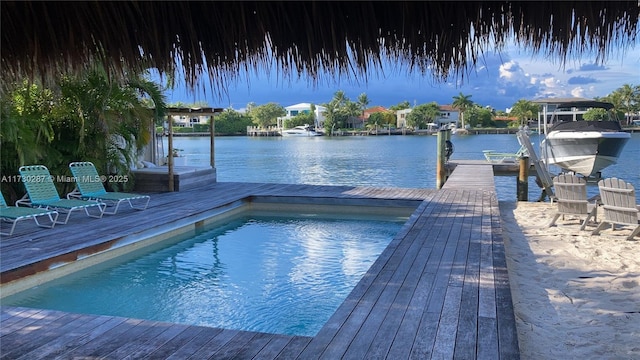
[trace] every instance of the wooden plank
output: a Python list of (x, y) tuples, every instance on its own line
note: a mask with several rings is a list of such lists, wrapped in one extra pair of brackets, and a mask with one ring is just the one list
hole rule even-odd
[[(499, 213), (491, 168), (475, 164), (458, 166), (443, 189), (407, 189), (291, 184), (215, 183), (197, 190), (153, 194), (149, 209), (142, 211), (124, 209), (116, 215), (97, 220), (80, 217), (74, 218), (72, 226), (60, 226), (53, 229), (28, 229), (0, 243), (0, 269), (4, 276), (9, 270), (37, 264), (55, 256), (81, 256), (87, 246), (98, 247), (156, 225), (205, 215), (213, 209), (248, 199), (279, 202), (294, 201), (298, 203), (339, 204), (387, 206), (417, 204), (416, 209), (402, 228), (325, 325), (315, 337), (300, 337), (258, 333), (101, 316), (71, 315), (55, 311), (2, 307), (1, 342), (26, 358), (87, 356), (118, 357), (127, 356), (161, 358), (263, 358), (267, 359), (348, 358), (493, 358), (518, 359), (517, 339), (506, 266)], [(80, 236), (94, 228), (98, 221), (102, 230), (94, 236)], [(33, 326), (41, 327), (25, 336), (23, 331)], [(55, 241), (65, 237), (65, 242)]]
[[(84, 342), (86, 338), (85, 334), (92, 332), (97, 328), (102, 328), (105, 324), (109, 325), (121, 322), (123, 319), (112, 318), (105, 316), (91, 316), (83, 315), (82, 318), (85, 321), (81, 323), (79, 321), (72, 326), (71, 325), (69, 330), (63, 329), (54, 329), (57, 336), (54, 340), (44, 344), (30, 353), (24, 355), (25, 360), (32, 359), (55, 358), (59, 356), (64, 356), (68, 350), (77, 347)], [(39, 344), (42, 340), (38, 338)]]
[(414, 359), (426, 359), (432, 356), (436, 333), (443, 307), (453, 256), (450, 240), (450, 234), (454, 227), (453, 216), (455, 212), (453, 202), (457, 191), (445, 191), (439, 198), (439, 203), (434, 204), (439, 210), (433, 218), (434, 223), (427, 227), (431, 229), (436, 229), (438, 235), (431, 239), (437, 242), (435, 250), (426, 267), (424, 276), (428, 277), (432, 285), (428, 298), (422, 313), (409, 358)]
[(160, 322), (145, 322), (137, 326), (146, 328), (140, 335), (130, 339), (126, 345), (122, 346), (110, 353), (107, 357), (112, 358), (123, 358), (127, 357), (135, 359), (144, 358), (171, 339), (185, 330), (186, 326), (177, 326), (172, 324)]
[[(312, 338), (308, 337), (295, 336), (289, 341), (287, 345), (274, 359), (282, 360), (295, 359), (300, 358), (300, 355), (308, 345)], [(258, 356), (257, 359), (262, 358)], [(264, 359), (268, 359), (265, 356)]]
[(478, 309), (480, 281), (480, 253), (483, 240), (482, 235), (484, 231), (481, 226), (482, 220), (482, 216), (477, 216), (479, 212), (483, 212), (482, 203), (478, 204), (477, 201), (481, 194), (476, 193), (474, 200), (474, 214), (471, 228), (475, 230), (471, 236), (467, 255), (462, 292), (461, 306), (459, 318), (457, 335), (454, 353), (454, 358), (463, 359), (471, 359), (476, 357), (476, 345), (478, 337)]
[(395, 252), (387, 265), (393, 273), (393, 275), (373, 307), (370, 314), (364, 322), (358, 332), (352, 340), (344, 356), (348, 358), (366, 358), (367, 351), (372, 347), (377, 348), (377, 351), (383, 351), (378, 347), (382, 344), (370, 340), (375, 337), (383, 321), (392, 307), (396, 308), (401, 307), (398, 297), (401, 287), (409, 273), (410, 268), (414, 261), (420, 247), (418, 242), (405, 241), (409, 246), (404, 253)]
[(60, 336), (61, 332), (63, 334), (76, 331), (74, 330), (90, 322), (94, 319), (78, 314), (66, 314), (53, 323), (46, 327), (34, 331), (29, 335), (38, 337), (38, 342), (29, 341), (28, 346), (17, 347), (13, 347), (10, 353), (5, 354), (9, 357), (27, 359), (40, 359), (49, 354), (64, 346), (65, 338)]
[(174, 354), (181, 348), (194, 338), (201, 334), (205, 328), (198, 326), (185, 326), (184, 328), (180, 328), (180, 331), (173, 337), (154, 349), (154, 350), (147, 355), (148, 358), (155, 359), (166, 359)]
[(194, 335), (190, 339), (171, 354), (168, 352), (166, 357), (158, 357), (163, 359), (172, 360), (180, 360), (185, 359), (195, 354), (206, 345), (210, 341), (223, 331), (222, 329), (214, 328), (209, 328), (199, 327), (201, 331), (194, 332)]
[[(292, 338), (291, 336), (273, 334), (266, 345), (261, 349), (251, 358), (262, 359), (274, 359), (280, 356), (282, 358), (293, 358), (297, 357), (304, 347), (312, 339), (309, 337), (303, 337)], [(298, 346), (293, 345), (294, 338), (297, 342), (299, 338), (304, 339), (304, 341)], [(288, 348), (289, 353), (287, 354), (283, 351)]]
[(67, 353), (69, 357), (105, 357), (110, 353), (121, 347), (125, 346), (131, 339), (138, 335), (144, 330), (144, 326), (136, 327), (144, 321), (137, 319), (124, 319), (113, 327), (105, 331), (99, 336), (93, 338), (72, 350)]
[[(225, 329), (225, 330), (218, 332), (215, 337), (211, 338), (198, 349), (198, 350), (191, 354), (189, 354), (191, 358), (196, 359), (203, 359), (208, 358), (214, 353), (224, 348), (240, 331), (236, 330), (231, 330)], [(253, 333), (250, 334), (252, 337)]]
[(519, 359), (519, 355), (515, 317), (508, 276), (502, 231), (498, 206), (496, 201), (496, 205), (492, 207), (492, 228), (493, 250), (494, 277), (495, 297), (496, 304), (498, 340), (500, 355), (500, 359)]
[(221, 359), (246, 358), (239, 355), (242, 351), (253, 346), (253, 340), (257, 340), (256, 345), (261, 349), (268, 340), (269, 338), (265, 339), (265, 334), (262, 334), (253, 332), (237, 331), (234, 336), (217, 349), (217, 351), (210, 351), (208, 358), (211, 359)]
[[(407, 350), (406, 358), (410, 349), (409, 344), (413, 342), (417, 325), (411, 328), (408, 334), (401, 333), (401, 329), (407, 329), (406, 323), (403, 328), (402, 323), (406, 320), (419, 319), (415, 311), (418, 307), (413, 303), (426, 262), (433, 248), (433, 242), (426, 243), (414, 238), (414, 242), (418, 244), (420, 248), (416, 251), (417, 255), (412, 264), (408, 274), (402, 284), (397, 297), (393, 300), (393, 304), (385, 316), (384, 320), (375, 336), (371, 341), (371, 345), (368, 351), (365, 355), (365, 358), (385, 358), (390, 352), (392, 347), (397, 344), (396, 348), (401, 348)], [(389, 358), (403, 358), (395, 354), (390, 354)], [(402, 342), (408, 343), (403, 347)], [(419, 233), (415, 236), (425, 235)]]
[(461, 308), (470, 305), (462, 301), (463, 286), (469, 246), (471, 239), (471, 222), (475, 214), (468, 209), (469, 203), (468, 197), (471, 193), (464, 191), (458, 191), (458, 195), (454, 201), (454, 207), (455, 213), (465, 215), (456, 218), (456, 225), (453, 226), (460, 231), (451, 234), (452, 238), (450, 242), (450, 246), (454, 253), (449, 274), (449, 282), (447, 287), (441, 314), (435, 339), (432, 357), (441, 358), (453, 358), (455, 349)]
[(7, 335), (20, 330), (26, 325), (38, 321), (38, 319), (42, 319), (46, 316), (38, 314), (46, 314), (42, 309), (19, 308), (12, 308), (8, 309), (2, 308), (3, 319), (0, 328), (0, 341), (6, 335)]
[[(15, 331), (0, 338), (1, 344), (13, 344), (2, 352), (2, 357), (9, 358), (17, 358), (34, 349), (34, 343), (24, 336), (27, 334), (39, 338), (47, 333), (47, 329), (51, 328), (55, 329), (63, 325), (64, 323), (77, 317), (75, 314), (67, 314), (60, 312), (56, 312), (42, 317), (37, 315), (23, 321), (14, 323), (14, 327)], [(38, 326), (41, 324), (45, 326)]]
[(404, 359), (409, 358), (409, 354), (413, 347), (422, 347), (416, 341), (417, 333), (423, 313), (433, 292), (433, 289), (435, 272), (432, 272), (430, 277), (427, 271), (427, 264), (434, 259), (439, 259), (445, 246), (438, 246), (441, 242), (426, 239), (431, 232), (437, 239), (438, 233), (434, 234), (430, 231), (428, 227), (423, 227), (421, 232), (417, 237), (423, 239), (421, 253), (418, 258), (424, 260), (421, 265), (421, 269), (418, 273), (419, 279), (405, 314), (400, 324), (392, 344), (388, 353), (388, 357), (392, 359)]
[(214, 359), (228, 358), (247, 359), (252, 359), (256, 357), (258, 353), (259, 353), (278, 335), (263, 333), (257, 333), (252, 337), (248, 338), (246, 344), (238, 343), (238, 350), (234, 351), (229, 349), (222, 354), (215, 353), (213, 356)]

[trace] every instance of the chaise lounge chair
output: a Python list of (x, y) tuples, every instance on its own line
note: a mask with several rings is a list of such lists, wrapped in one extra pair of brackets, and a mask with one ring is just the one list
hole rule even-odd
[(627, 240), (633, 240), (634, 236), (640, 235), (640, 210), (636, 202), (635, 190), (632, 184), (628, 183), (623, 180), (615, 178), (609, 178), (598, 181), (598, 184), (601, 200), (603, 204), (604, 214), (604, 219), (596, 229), (591, 234), (598, 235), (609, 223), (614, 230), (616, 225), (630, 225), (635, 227), (627, 238)]
[(597, 222), (597, 204), (588, 202), (586, 188), (586, 181), (573, 174), (561, 174), (553, 178), (553, 183), (555, 191), (555, 199), (557, 202), (557, 211), (552, 220), (547, 227), (553, 226), (559, 217), (567, 215), (580, 216), (587, 216), (581, 224), (580, 231), (584, 229), (591, 218)]
[(516, 153), (499, 152), (494, 150), (483, 150), (483, 154), (487, 162), (494, 164), (506, 164), (510, 163), (514, 164), (518, 162), (523, 156), (528, 156), (528, 150), (523, 144)]
[(114, 210), (110, 212), (105, 211), (105, 214), (114, 215), (122, 202), (126, 201), (132, 209), (139, 210), (144, 210), (147, 208), (150, 198), (148, 195), (141, 195), (133, 193), (115, 192), (107, 192), (103, 185), (100, 177), (93, 163), (89, 162), (72, 162), (69, 166), (76, 182), (76, 189), (67, 195), (68, 199), (75, 198), (89, 200), (95, 200), (100, 201), (106, 204), (115, 206)]
[[(55, 210), (60, 213), (67, 213), (64, 221), (56, 221), (56, 223), (66, 224), (68, 222), (70, 215), (74, 210), (83, 209), (88, 217), (101, 218), (103, 215), (105, 204), (97, 201), (88, 201), (73, 199), (61, 199), (56, 189), (49, 171), (44, 165), (34, 165), (30, 166), (23, 166), (19, 168), (21, 179), (27, 191), (26, 196), (15, 203), (52, 210)], [(95, 215), (90, 213), (89, 208), (98, 207), (99, 214)]]
[[(60, 213), (50, 210), (13, 206), (8, 206), (3, 196), (0, 196), (0, 219), (13, 224), (9, 232), (4, 232), (0, 231), (0, 235), (6, 235), (11, 236), (15, 229), (17, 222), (24, 219), (32, 218), (39, 227), (53, 228)], [(50, 224), (41, 224), (38, 220), (38, 216), (46, 216), (50, 219)]]

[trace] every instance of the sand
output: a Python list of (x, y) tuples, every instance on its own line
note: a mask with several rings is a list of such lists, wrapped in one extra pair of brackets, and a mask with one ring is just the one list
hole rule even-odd
[(640, 359), (640, 238), (634, 241), (625, 240), (632, 227), (619, 228), (613, 232), (609, 227), (599, 235), (590, 235), (595, 226), (591, 224), (583, 231), (579, 230), (581, 220), (577, 218), (560, 218), (554, 227), (547, 227), (556, 209), (555, 204), (547, 203), (523, 202), (516, 203), (502, 202), (501, 209), (508, 268), (513, 299), (522, 359)]

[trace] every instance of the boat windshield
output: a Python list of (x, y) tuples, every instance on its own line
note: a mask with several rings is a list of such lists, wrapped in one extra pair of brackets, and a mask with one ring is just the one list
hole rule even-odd
[(618, 121), (563, 121), (565, 122), (560, 122), (553, 126), (550, 130), (553, 131), (600, 131), (598, 132), (607, 131), (622, 131), (621, 127)]

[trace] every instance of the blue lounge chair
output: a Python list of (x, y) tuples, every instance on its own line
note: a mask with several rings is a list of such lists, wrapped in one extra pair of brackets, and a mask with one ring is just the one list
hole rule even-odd
[[(9, 232), (4, 232), (0, 231), (0, 235), (12, 235), (15, 229), (17, 222), (24, 219), (32, 218), (39, 227), (53, 228), (60, 213), (50, 210), (13, 206), (8, 206), (3, 196), (0, 196), (0, 219), (12, 224), (11, 228)], [(50, 224), (41, 224), (38, 220), (38, 216), (46, 216), (50, 219)]]
[[(61, 199), (54, 184), (48, 168), (42, 165), (32, 165), (30, 166), (23, 166), (19, 168), (21, 179), (27, 191), (26, 196), (17, 201), (16, 204), (21, 204), (58, 211), (60, 213), (67, 213), (64, 221), (56, 221), (56, 223), (66, 224), (71, 214), (74, 210), (83, 209), (88, 217), (101, 218), (104, 212), (105, 204), (97, 201), (89, 201), (73, 199)], [(88, 210), (94, 207), (98, 209), (99, 214), (93, 214)]]
[(68, 199), (75, 198), (89, 200), (96, 200), (115, 207), (113, 211), (107, 212), (105, 208), (105, 214), (115, 215), (121, 203), (126, 201), (132, 209), (139, 210), (146, 210), (151, 196), (132, 193), (116, 192), (107, 192), (102, 183), (102, 181), (93, 163), (89, 162), (72, 162), (69, 166), (76, 182), (76, 189), (67, 195)]

